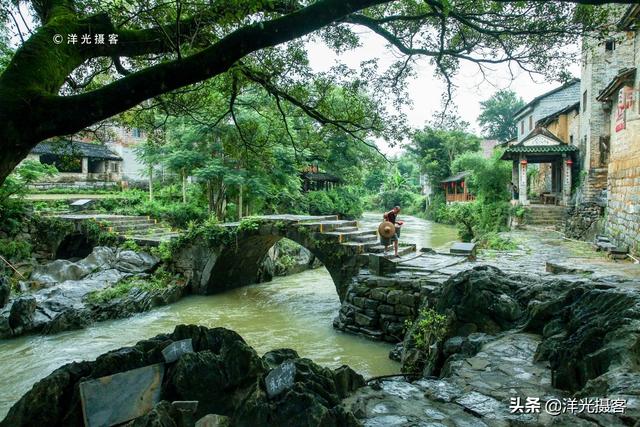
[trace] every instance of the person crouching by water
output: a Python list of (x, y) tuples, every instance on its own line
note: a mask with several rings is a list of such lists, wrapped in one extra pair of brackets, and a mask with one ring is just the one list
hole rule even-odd
[(383, 243), (385, 246), (385, 254), (387, 253), (388, 245), (393, 241), (394, 249), (394, 254), (397, 258), (398, 254), (398, 242), (403, 221), (398, 221), (397, 217), (401, 210), (400, 206), (395, 206), (393, 209), (383, 214), (383, 219), (395, 225), (395, 234), (387, 239), (383, 239)]

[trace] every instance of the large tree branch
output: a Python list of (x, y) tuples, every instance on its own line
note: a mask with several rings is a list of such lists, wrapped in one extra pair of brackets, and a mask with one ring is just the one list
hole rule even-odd
[(39, 102), (40, 112), (47, 119), (38, 130), (37, 138), (42, 139), (61, 134), (74, 133), (91, 124), (126, 110), (145, 100), (169, 91), (201, 81), (225, 72), (238, 60), (252, 52), (297, 38), (319, 29), (349, 14), (367, 7), (388, 2), (388, 0), (354, 0), (347, 2), (340, 0), (321, 0), (288, 15), (265, 22), (244, 27), (230, 34), (210, 47), (188, 57), (159, 64), (132, 74), (97, 90), (69, 97), (47, 96)]
[(203, 28), (209, 28), (226, 23), (230, 20), (240, 20), (250, 15), (258, 13), (275, 13), (284, 14), (294, 12), (301, 8), (296, 0), (277, 0), (266, 2), (258, 2), (247, 0), (231, 3), (226, 0), (220, 0), (213, 3), (198, 15), (181, 19), (177, 18), (175, 22), (144, 29), (114, 28), (111, 22), (105, 23), (106, 28), (102, 30), (118, 35), (118, 43), (100, 45), (91, 51), (92, 56), (121, 56), (130, 57), (150, 54), (170, 52), (179, 52), (179, 41), (189, 41), (203, 46), (208, 45), (210, 41), (206, 39), (194, 40), (198, 33), (202, 33)]

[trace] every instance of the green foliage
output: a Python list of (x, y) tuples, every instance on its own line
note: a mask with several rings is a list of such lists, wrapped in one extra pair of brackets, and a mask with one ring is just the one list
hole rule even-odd
[(429, 308), (421, 309), (415, 322), (405, 325), (410, 327), (412, 331), (411, 335), (415, 343), (417, 349), (428, 354), (431, 354), (431, 346), (435, 343), (442, 341), (446, 336), (449, 320), (446, 315), (440, 314), (433, 309)]
[(141, 248), (140, 247), (134, 240), (130, 239), (127, 239), (119, 245), (120, 248), (124, 250), (129, 250), (137, 252), (141, 252)]
[(379, 209), (389, 210), (395, 206), (399, 206), (403, 209), (405, 213), (411, 213), (413, 207), (420, 203), (420, 196), (414, 192), (407, 190), (388, 190), (390, 191), (385, 191), (378, 194), (375, 201)]
[(22, 240), (8, 239), (0, 239), (0, 255), (6, 259), (10, 261), (23, 261), (31, 257), (32, 247), (28, 242)]
[(338, 215), (342, 218), (353, 219), (358, 218), (362, 215), (364, 205), (362, 199), (361, 192), (356, 188), (352, 186), (344, 186), (327, 190), (313, 191), (306, 193), (306, 197), (308, 209), (308, 213), (312, 215)]
[(159, 259), (163, 262), (166, 263), (172, 260), (173, 256), (172, 247), (170, 243), (166, 241), (162, 241), (159, 245), (151, 248), (150, 253), (154, 256)]
[(118, 234), (108, 230), (109, 224), (104, 222), (100, 222), (92, 219), (83, 222), (83, 230), (89, 240), (96, 245), (103, 246), (116, 246), (119, 240)]
[(39, 245), (47, 246), (54, 242), (58, 242), (58, 241), (74, 231), (74, 226), (71, 222), (63, 220), (59, 218), (39, 215), (33, 218), (32, 223), (35, 227), (35, 242)]
[(184, 283), (184, 280), (175, 275), (167, 271), (161, 266), (151, 275), (147, 277), (133, 276), (128, 277), (121, 280), (117, 283), (109, 287), (102, 290), (90, 292), (85, 298), (88, 303), (99, 304), (111, 301), (128, 295), (134, 289), (145, 292), (161, 290), (165, 289), (172, 285), (180, 285)]
[(2, 221), (0, 224), (0, 229), (11, 236), (17, 233), (27, 212), (27, 205), (23, 198), (28, 190), (28, 186), (45, 176), (53, 176), (57, 171), (54, 166), (40, 164), (38, 161), (25, 161), (10, 174), (0, 186), (0, 217)]
[(440, 188), (440, 182), (452, 174), (452, 164), (455, 158), (466, 152), (474, 152), (480, 149), (480, 138), (466, 132), (466, 124), (462, 124), (454, 124), (447, 128), (441, 128), (427, 127), (423, 130), (415, 133), (408, 150), (419, 162), (421, 171), (427, 174), (432, 186), (435, 188)]
[(524, 101), (512, 90), (507, 89), (495, 92), (489, 99), (480, 102), (481, 108), (481, 113), (478, 118), (478, 121), (482, 127), (485, 137), (503, 142), (511, 139), (517, 136), (517, 124), (513, 117), (515, 112), (525, 105)]
[(490, 232), (483, 235), (481, 239), (478, 241), (478, 245), (480, 248), (487, 249), (497, 250), (501, 251), (514, 250), (518, 248), (518, 245), (513, 241), (500, 236), (498, 233)]
[(259, 218), (247, 217), (241, 220), (238, 226), (238, 232), (251, 231), (257, 231), (260, 227), (263, 221)]

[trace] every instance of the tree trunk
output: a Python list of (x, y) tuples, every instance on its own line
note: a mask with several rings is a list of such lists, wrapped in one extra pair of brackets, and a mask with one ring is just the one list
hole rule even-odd
[(208, 180), (207, 183), (207, 191), (208, 209), (209, 216), (213, 213), (215, 208), (214, 204), (213, 191), (213, 185), (212, 180)]
[(149, 200), (152, 201), (154, 200), (153, 193), (153, 166), (152, 164), (149, 168)]
[(243, 187), (241, 183), (239, 186), (238, 209), (238, 219), (241, 220), (242, 218), (243, 198)]
[(182, 195), (183, 203), (186, 204), (187, 202), (187, 194), (186, 190), (187, 186), (187, 175), (185, 170), (183, 168), (182, 175)]

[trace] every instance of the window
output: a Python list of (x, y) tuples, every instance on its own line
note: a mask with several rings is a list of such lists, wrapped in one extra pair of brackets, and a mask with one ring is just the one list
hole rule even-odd
[(521, 135), (524, 135), (524, 121), (523, 119), (520, 123), (520, 131)]
[(573, 135), (570, 135), (569, 140), (569, 144), (572, 145), (573, 145), (573, 141), (574, 141)]
[(140, 138), (141, 136), (141, 132), (139, 128), (133, 128), (132, 131), (132, 136), (136, 138)]
[(533, 127), (533, 117), (531, 114), (529, 117), (529, 130), (531, 131)]
[(605, 42), (605, 51), (612, 51), (616, 49), (616, 44), (615, 40), (611, 39), (606, 41)]
[(587, 91), (585, 90), (583, 94), (582, 105), (582, 111), (584, 112), (586, 111), (587, 103)]

